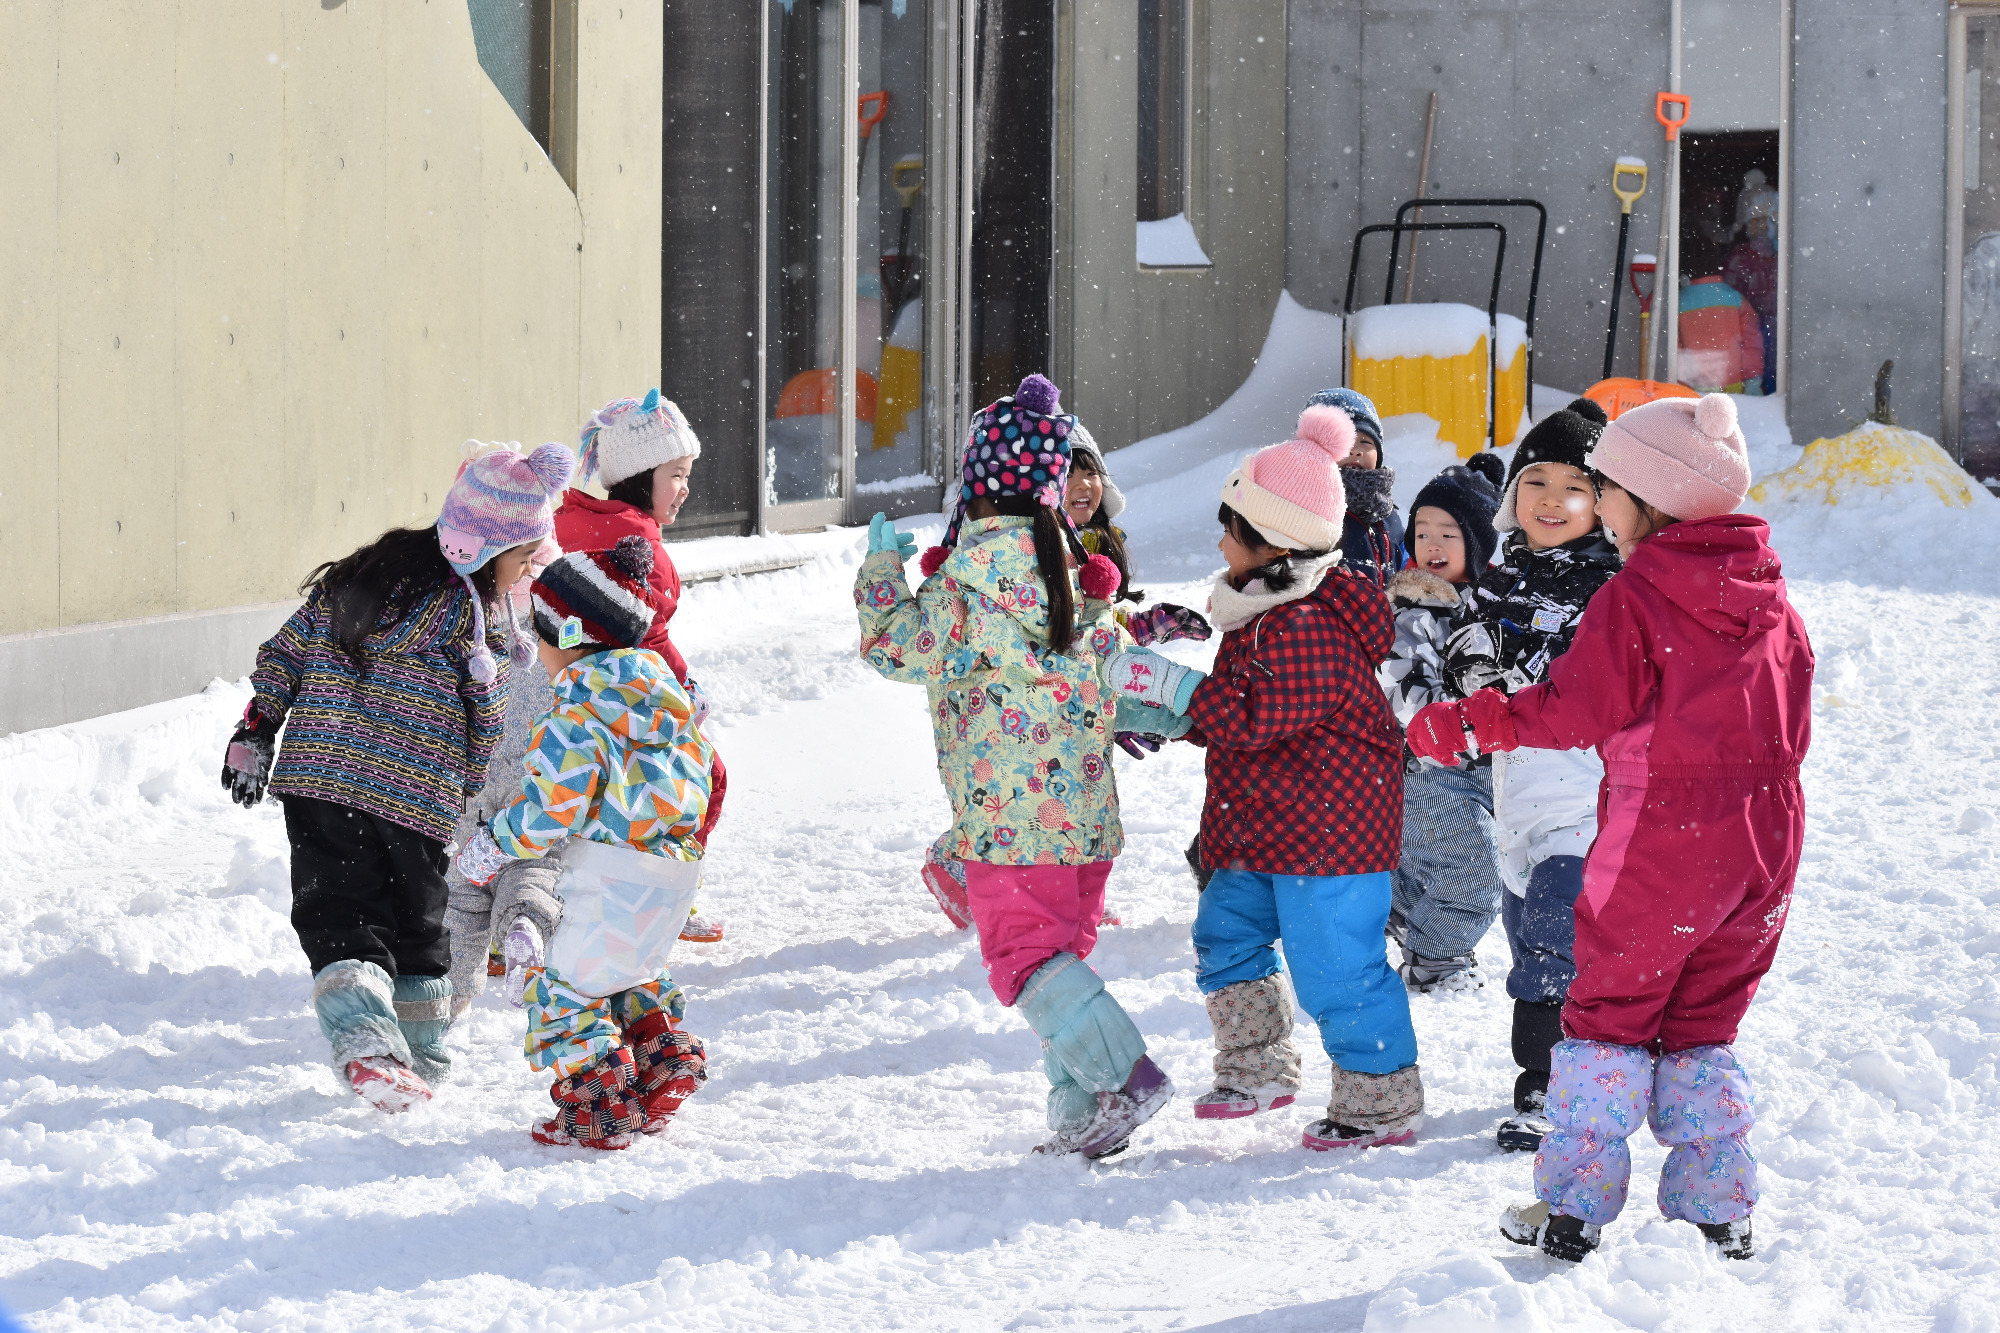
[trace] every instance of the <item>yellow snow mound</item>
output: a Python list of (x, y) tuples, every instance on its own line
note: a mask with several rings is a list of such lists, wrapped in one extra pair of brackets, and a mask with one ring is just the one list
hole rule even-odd
[(1818, 499), (1832, 506), (1845, 498), (1860, 498), (1865, 488), (1897, 487), (1913, 481), (1925, 483), (1946, 507), (1963, 508), (1973, 504), (1973, 482), (1936, 441), (1914, 430), (1868, 421), (1839, 436), (1816, 439), (1804, 449), (1802, 459), (1790, 468), (1766, 478), (1751, 488), (1750, 497), (1757, 501)]

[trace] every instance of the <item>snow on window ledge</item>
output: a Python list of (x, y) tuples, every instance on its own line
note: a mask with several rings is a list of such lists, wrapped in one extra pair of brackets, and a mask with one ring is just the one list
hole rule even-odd
[(1183, 269), (1212, 267), (1212, 262), (1203, 249), (1186, 214), (1182, 213), (1154, 221), (1137, 222), (1137, 256), (1139, 265), (1144, 268), (1168, 268)]

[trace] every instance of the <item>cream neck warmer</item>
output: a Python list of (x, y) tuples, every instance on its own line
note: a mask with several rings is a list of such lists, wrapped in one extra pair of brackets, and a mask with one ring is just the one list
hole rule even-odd
[(1287, 590), (1270, 591), (1261, 579), (1254, 580), (1241, 591), (1230, 585), (1227, 571), (1217, 575), (1212, 588), (1209, 604), (1211, 619), (1218, 629), (1227, 632), (1241, 628), (1257, 617), (1277, 607), (1302, 598), (1317, 588), (1327, 572), (1342, 560), (1342, 553), (1336, 549), (1306, 564), (1292, 560), (1291, 567), (1297, 577)]

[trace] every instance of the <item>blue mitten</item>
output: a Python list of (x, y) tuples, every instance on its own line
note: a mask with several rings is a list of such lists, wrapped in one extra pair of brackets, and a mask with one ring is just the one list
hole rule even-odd
[(1131, 648), (1113, 653), (1107, 662), (1107, 676), (1112, 687), (1119, 695), (1164, 708), (1176, 714), (1185, 713), (1195, 689), (1206, 675), (1144, 648)]
[(917, 548), (915, 535), (898, 531), (884, 513), (878, 511), (870, 520), (868, 554), (894, 551), (900, 560), (907, 561)]
[(1189, 718), (1125, 695), (1119, 695), (1116, 701), (1113, 728), (1115, 733), (1131, 733), (1168, 740), (1178, 739), (1191, 729), (1192, 723)]

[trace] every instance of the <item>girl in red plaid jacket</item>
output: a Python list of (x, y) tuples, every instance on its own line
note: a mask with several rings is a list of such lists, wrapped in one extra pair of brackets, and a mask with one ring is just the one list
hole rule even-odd
[(1235, 1118), (1290, 1104), (1301, 1086), (1301, 1060), (1291, 1038), (1293, 1004), (1274, 943), (1282, 940), (1300, 1002), (1315, 1019), (1334, 1070), (1328, 1113), (1305, 1130), (1304, 1145), (1318, 1150), (1408, 1142), (1422, 1114), (1423, 1092), (1406, 988), (1388, 963), (1384, 938), (1402, 824), (1402, 740), (1375, 673), (1394, 645), (1393, 616), (1379, 587), (1339, 565), (1345, 499), (1338, 462), (1353, 445), (1354, 424), (1336, 407), (1315, 404), (1301, 416), (1297, 438), (1256, 453), (1223, 483), (1220, 548), (1229, 566), (1211, 593), (1211, 616), (1226, 633), (1209, 677), (1137, 648), (1115, 655), (1112, 678), (1120, 692), (1185, 713), (1192, 725), (1185, 738), (1207, 748), (1207, 787), (1199, 844), (1208, 879), (1193, 928), (1198, 977), (1216, 1034), (1215, 1089), (1196, 1100), (1197, 1118)]

